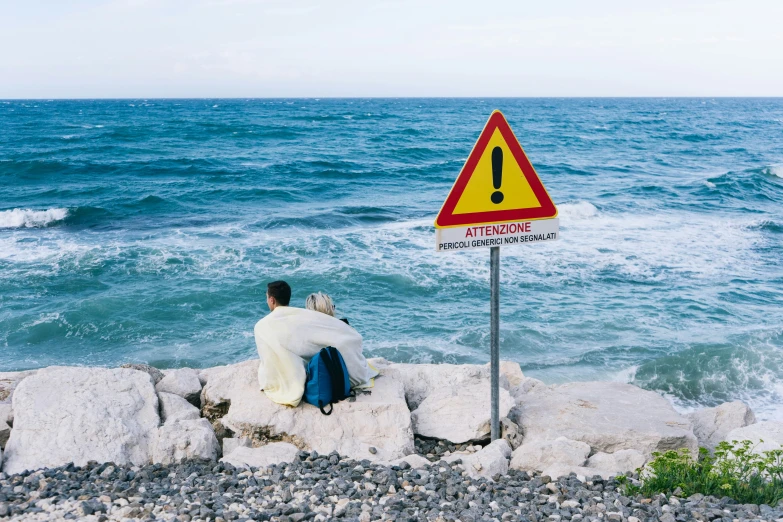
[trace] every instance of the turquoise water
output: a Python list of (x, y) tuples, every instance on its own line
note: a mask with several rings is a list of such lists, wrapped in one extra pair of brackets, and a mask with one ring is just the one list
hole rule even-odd
[(308, 292), (321, 290), (333, 295), (340, 312), (364, 335), (367, 353), (397, 361), (482, 362), (488, 361), (488, 250), (436, 255), (432, 222), (491, 110), (502, 109), (561, 211), (561, 241), (502, 248), (501, 356), (520, 362), (525, 372), (549, 382), (600, 379), (625, 380), (665, 393), (682, 408), (740, 398), (750, 401), (762, 419), (783, 416), (783, 99), (309, 99), (303, 100), (0, 101), (0, 371), (58, 364), (110, 365), (143, 361), (165, 367), (218, 365), (253, 357), (252, 326), (265, 312), (265, 282), (284, 277), (294, 288), (294, 304), (302, 306)]

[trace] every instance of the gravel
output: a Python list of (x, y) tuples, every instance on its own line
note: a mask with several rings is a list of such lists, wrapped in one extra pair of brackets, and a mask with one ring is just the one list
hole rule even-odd
[(783, 519), (783, 509), (761, 505), (740, 505), (728, 498), (719, 499), (697, 495), (686, 499), (661, 495), (650, 498), (624, 496), (617, 482), (594, 477), (581, 483), (574, 475), (560, 479), (514, 471), (490, 480), (468, 478), (457, 464), (435, 463), (423, 469), (412, 469), (407, 465), (387, 467), (340, 457), (335, 453), (327, 455), (300, 452), (295, 461), (262, 470), (239, 470), (228, 464), (193, 460), (170, 466), (154, 465), (135, 467), (93, 463), (83, 467), (69, 466), (10, 476), (0, 473), (0, 516), (20, 520), (82, 520), (86, 521), (129, 520), (203, 521), (266, 520), (285, 522), (335, 519), (368, 522), (372, 520), (429, 521), (581, 521), (656, 522), (774, 520)]
[[(480, 450), (483, 447), (477, 443), (473, 446), (471, 443), (455, 444), (443, 440), (423, 438), (416, 436), (414, 440), (415, 449), (416, 453), (423, 456), (432, 462), (438, 462), (441, 457), (449, 455), (455, 452), (472, 452)], [(488, 444), (488, 440), (482, 444), (484, 445)]]

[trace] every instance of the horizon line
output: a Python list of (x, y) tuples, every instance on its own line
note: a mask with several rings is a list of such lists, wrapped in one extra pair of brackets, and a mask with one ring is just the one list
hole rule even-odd
[(46, 97), (24, 98), (20, 97), (0, 98), (0, 102), (17, 101), (86, 101), (151, 100), (323, 100), (361, 100), (422, 99), (435, 100), (458, 99), (490, 99), (494, 100), (505, 99), (783, 99), (783, 95), (765, 96), (752, 95), (744, 96), (677, 95), (613, 96), (609, 95), (603, 96), (290, 96), (237, 96), (171, 97), (162, 96), (104, 97)]

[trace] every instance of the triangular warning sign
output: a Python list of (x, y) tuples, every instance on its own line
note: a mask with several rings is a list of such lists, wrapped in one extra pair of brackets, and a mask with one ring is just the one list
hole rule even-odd
[(435, 227), (439, 228), (555, 218), (558, 211), (503, 115), (500, 111), (494, 111), (490, 117), (453, 186), (435, 221)]

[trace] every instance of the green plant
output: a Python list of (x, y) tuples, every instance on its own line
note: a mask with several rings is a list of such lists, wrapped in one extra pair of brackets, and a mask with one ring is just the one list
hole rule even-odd
[(678, 487), (682, 492), (680, 496), (687, 497), (697, 493), (719, 497), (728, 496), (741, 503), (767, 504), (773, 506), (783, 499), (783, 450), (772, 450), (759, 453), (750, 441), (734, 442), (723, 442), (718, 445), (713, 456), (703, 447), (695, 458), (686, 450), (653, 453), (653, 460), (639, 470), (641, 485), (635, 486), (624, 481), (621, 482), (628, 494), (641, 494), (649, 497), (659, 493), (672, 494)]

